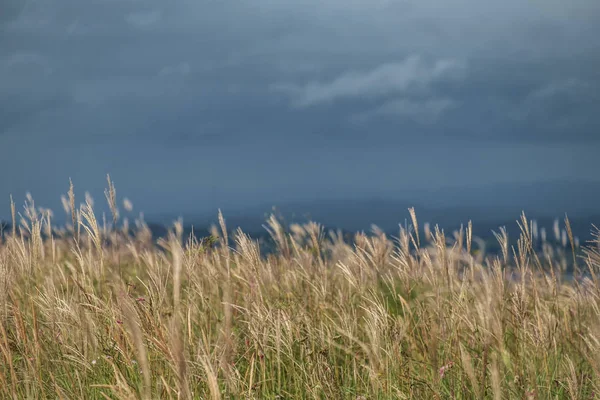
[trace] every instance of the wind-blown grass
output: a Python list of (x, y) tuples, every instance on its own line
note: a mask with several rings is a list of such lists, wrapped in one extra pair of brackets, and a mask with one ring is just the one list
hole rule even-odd
[(400, 227), (397, 239), (375, 230), (372, 235), (357, 232), (352, 245), (314, 223), (284, 227), (273, 217), (266, 224), (278, 248), (275, 254), (262, 255), (257, 242), (239, 230), (229, 234), (223, 218), (209, 241), (182, 237), (182, 224), (176, 223), (169, 237), (154, 242), (144, 221), (137, 221), (133, 230), (119, 215), (115, 188), (110, 181), (106, 196), (113, 214), (112, 223), (99, 222), (89, 198), (77, 210), (73, 188), (64, 203), (72, 221), (63, 229), (52, 228), (51, 213), (34, 207), (31, 198), (19, 222), (13, 208), (13, 227), (0, 245), (0, 360), (0, 392), (3, 398), (235, 399), (244, 398), (269, 399), (325, 398), (330, 399), (506, 399), (591, 399), (600, 397), (600, 284), (597, 275), (600, 264), (600, 240), (594, 240), (575, 262), (577, 279), (563, 280), (565, 265), (577, 252), (558, 251), (545, 242), (542, 252), (534, 252), (532, 224), (522, 215), (519, 244), (512, 248), (502, 230), (497, 236), (503, 253), (489, 258), (475, 250), (471, 225), (449, 238), (441, 229), (419, 229), (416, 213), (410, 209), (412, 226)]

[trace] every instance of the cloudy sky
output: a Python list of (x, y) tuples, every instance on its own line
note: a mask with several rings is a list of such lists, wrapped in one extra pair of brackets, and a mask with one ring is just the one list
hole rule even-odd
[(600, 40), (600, 3), (596, 0), (35, 0), (0, 0), (0, 167), (0, 216), (7, 216), (9, 193), (20, 201), (29, 190), (40, 203), (56, 206), (71, 177), (79, 190), (101, 193), (106, 173), (111, 173), (120, 192), (149, 212), (170, 212), (328, 196), (399, 196), (414, 188), (557, 180), (600, 181), (597, 161), (600, 148)]

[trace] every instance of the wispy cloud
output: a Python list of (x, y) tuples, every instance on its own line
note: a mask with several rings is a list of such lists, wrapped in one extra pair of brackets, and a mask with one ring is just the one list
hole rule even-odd
[(591, 104), (597, 103), (600, 98), (595, 84), (574, 78), (567, 78), (565, 79), (551, 81), (534, 89), (520, 102), (516, 104), (510, 116), (514, 120), (518, 121), (535, 120), (543, 120), (551, 125), (555, 123), (557, 118), (564, 118), (578, 111), (586, 108)]
[(588, 91), (590, 86), (581, 80), (574, 78), (570, 78), (563, 80), (551, 82), (531, 92), (527, 99), (529, 102), (547, 99), (555, 96), (576, 95), (580, 95)]
[(427, 91), (433, 83), (442, 80), (454, 80), (464, 78), (466, 70), (465, 63), (450, 59), (444, 59), (431, 63), (425, 62), (421, 57), (414, 55), (398, 62), (386, 63), (367, 71), (349, 71), (328, 82), (318, 81), (313, 81), (303, 85), (291, 83), (281, 83), (272, 85), (271, 89), (289, 96), (292, 103), (295, 107), (306, 107), (321, 104), (334, 102), (341, 99), (362, 98), (375, 98), (386, 95), (416, 91)]
[(384, 116), (395, 117), (401, 119), (408, 119), (421, 124), (435, 124), (444, 113), (456, 107), (460, 106), (460, 102), (449, 98), (434, 98), (422, 100), (404, 99), (397, 99), (386, 102), (379, 107), (351, 117), (350, 121), (354, 123), (364, 123), (374, 118)]

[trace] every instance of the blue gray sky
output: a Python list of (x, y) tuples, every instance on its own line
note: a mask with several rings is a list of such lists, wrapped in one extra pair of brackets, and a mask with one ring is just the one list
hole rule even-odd
[(114, 177), (119, 195), (129, 197), (139, 209), (151, 213), (200, 212), (211, 209), (317, 198), (348, 197), (401, 197), (411, 190), (560, 180), (600, 183), (597, 160), (600, 153), (600, 17), (600, 2), (593, 0), (160, 0), (0, 0), (0, 156), (4, 164), (0, 171), (0, 216), (7, 216), (9, 193), (20, 202), (28, 190), (40, 204), (57, 207), (71, 177), (81, 195), (86, 189), (100, 197), (107, 172)]

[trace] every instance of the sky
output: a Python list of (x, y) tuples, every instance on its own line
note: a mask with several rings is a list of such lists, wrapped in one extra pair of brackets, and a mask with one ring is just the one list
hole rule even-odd
[(0, 160), (0, 217), (9, 215), (9, 195), (21, 202), (29, 191), (40, 205), (57, 208), (72, 178), (80, 198), (86, 190), (101, 198), (107, 172), (111, 174), (121, 197), (127, 197), (146, 214), (192, 212), (295, 200), (340, 197), (400, 197), (410, 190), (559, 180), (600, 183), (597, 160), (600, 147), (600, 35), (600, 2), (594, 0), (91, 0), (0, 0)]

